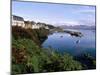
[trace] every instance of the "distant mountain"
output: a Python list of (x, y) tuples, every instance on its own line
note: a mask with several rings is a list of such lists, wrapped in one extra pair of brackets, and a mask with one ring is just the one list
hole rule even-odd
[(75, 25), (73, 26), (63, 25), (58, 27), (61, 27), (59, 28), (68, 29), (86, 29), (95, 30), (96, 26), (92, 26), (82, 25)]

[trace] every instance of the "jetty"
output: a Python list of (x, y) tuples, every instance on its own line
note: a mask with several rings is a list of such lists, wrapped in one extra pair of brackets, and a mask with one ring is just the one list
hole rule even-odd
[(71, 36), (82, 37), (84, 35), (80, 32), (76, 31), (64, 30), (65, 33), (69, 33)]
[(50, 33), (58, 32), (67, 33), (71, 35), (72, 36), (78, 37), (82, 37), (83, 35), (81, 32), (77, 31), (68, 30), (64, 30), (60, 28), (55, 28), (50, 30), (49, 29)]

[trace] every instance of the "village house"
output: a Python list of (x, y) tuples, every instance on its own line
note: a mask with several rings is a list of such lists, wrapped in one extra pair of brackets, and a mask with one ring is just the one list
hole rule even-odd
[(24, 21), (25, 25), (24, 28), (27, 29), (32, 29), (33, 21)]
[(33, 23), (32, 28), (33, 29), (40, 29), (40, 27), (37, 23)]
[(22, 27), (26, 29), (38, 29), (42, 28), (49, 29), (49, 27), (44, 23), (37, 22), (39, 23), (37, 23), (33, 21), (23, 21), (25, 20), (21, 17), (13, 15), (12, 18), (12, 26), (18, 26)]
[(49, 27), (47, 26), (45, 26), (45, 29), (49, 29)]
[(39, 21), (36, 25), (40, 28), (42, 28), (49, 29), (49, 27), (44, 23), (40, 23)]
[(25, 26), (24, 19), (21, 17), (13, 15), (12, 18), (12, 26), (17, 26), (24, 27)]
[(40, 28), (44, 28), (45, 24), (38, 22), (36, 25)]

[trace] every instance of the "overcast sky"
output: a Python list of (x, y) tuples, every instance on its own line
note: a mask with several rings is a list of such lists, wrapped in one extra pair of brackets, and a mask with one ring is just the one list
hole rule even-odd
[(55, 24), (57, 25), (61, 24), (76, 25), (95, 25), (95, 6), (78, 5), (62, 4), (53, 4), (43, 3), (27, 2), (19, 2), (13, 1), (12, 4), (12, 14), (15, 15), (23, 17), (26, 20), (32, 20), (37, 22), (40, 21), (38, 22), (43, 22), (51, 24)]

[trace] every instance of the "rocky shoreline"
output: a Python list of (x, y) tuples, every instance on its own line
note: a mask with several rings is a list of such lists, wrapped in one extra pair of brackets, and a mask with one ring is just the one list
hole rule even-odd
[(64, 30), (60, 28), (56, 28), (48, 30), (50, 31), (50, 33), (58, 32), (67, 33), (71, 35), (72, 36), (78, 37), (82, 37), (83, 35), (81, 32), (77, 31), (65, 30)]

